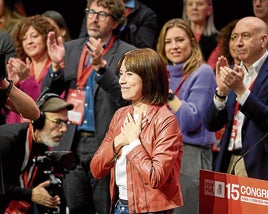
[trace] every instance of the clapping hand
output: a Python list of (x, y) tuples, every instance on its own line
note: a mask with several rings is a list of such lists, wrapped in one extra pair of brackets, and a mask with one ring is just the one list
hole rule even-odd
[(27, 79), (30, 75), (30, 66), (31, 62), (29, 58), (26, 58), (26, 62), (25, 62), (18, 58), (16, 58), (11, 57), (8, 61), (6, 68), (7, 66), (8, 75), (9, 79), (11, 79), (15, 85), (21, 80), (23, 80)]
[(216, 79), (218, 87), (220, 91), (227, 95), (230, 91), (229, 87), (224, 83), (224, 78), (225, 76), (223, 72), (224, 72), (224, 67), (229, 67), (229, 65), (227, 59), (223, 56), (219, 56), (216, 65)]

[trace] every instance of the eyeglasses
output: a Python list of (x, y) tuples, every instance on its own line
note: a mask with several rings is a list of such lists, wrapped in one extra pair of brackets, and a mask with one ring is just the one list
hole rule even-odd
[(67, 120), (66, 121), (58, 118), (56, 119), (51, 118), (47, 117), (46, 118), (46, 119), (54, 123), (57, 128), (62, 128), (64, 124), (68, 125), (66, 124), (71, 124), (71, 121)]
[(110, 16), (114, 18), (115, 20), (116, 18), (114, 15), (107, 13), (103, 11), (97, 12), (96, 11), (92, 9), (86, 8), (85, 11), (89, 19), (93, 19), (95, 15), (96, 14), (97, 14), (97, 18), (101, 21), (105, 21), (108, 16)]
[(242, 40), (249, 40), (252, 36), (252, 34), (248, 33), (244, 33), (240, 34), (235, 34), (231, 35), (230, 40), (233, 42), (235, 42), (241, 37)]

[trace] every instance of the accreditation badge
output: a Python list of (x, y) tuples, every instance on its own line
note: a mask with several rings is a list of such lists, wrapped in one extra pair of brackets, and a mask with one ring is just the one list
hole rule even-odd
[(81, 125), (84, 114), (85, 93), (86, 92), (78, 89), (70, 89), (66, 100), (68, 103), (72, 103), (74, 106), (74, 108), (72, 110), (68, 111), (68, 117), (70, 121), (74, 124), (79, 125)]

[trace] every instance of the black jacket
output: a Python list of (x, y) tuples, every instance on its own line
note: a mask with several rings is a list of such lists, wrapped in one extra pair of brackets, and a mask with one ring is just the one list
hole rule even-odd
[[(24, 161), (27, 138), (28, 123), (20, 123), (18, 124), (14, 124), (4, 125), (0, 126), (0, 191), (0, 213), (2, 213), (11, 200), (22, 200), (31, 203), (32, 188), (22, 188), (20, 184), (19, 177), (21, 173), (21, 169)], [(36, 156), (43, 155), (48, 149), (45, 145), (33, 142), (31, 155), (27, 164), (27, 166), (33, 165), (32, 158)], [(43, 181), (48, 179), (48, 177), (44, 175), (41, 169), (40, 169), (34, 178), (33, 186), (37, 185)]]

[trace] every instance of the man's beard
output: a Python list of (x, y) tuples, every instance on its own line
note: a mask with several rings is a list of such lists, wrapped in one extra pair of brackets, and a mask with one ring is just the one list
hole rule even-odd
[(87, 28), (90, 28), (91, 25), (93, 29), (94, 28), (94, 30), (92, 29), (87, 29), (87, 32), (89, 36), (94, 38), (96, 39), (101, 38), (102, 34), (103, 34), (100, 30), (100, 29), (99, 25), (98, 25), (94, 23), (93, 23)]
[(42, 132), (40, 135), (40, 138), (41, 140), (46, 146), (51, 147), (55, 147), (59, 145), (59, 141), (57, 141), (53, 140), (53, 136), (52, 138), (50, 134), (46, 132)]
[(92, 37), (96, 39), (100, 38), (100, 34), (101, 35), (99, 31), (95, 31), (91, 30), (87, 32), (89, 33), (87, 34), (91, 37)]

